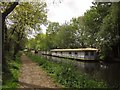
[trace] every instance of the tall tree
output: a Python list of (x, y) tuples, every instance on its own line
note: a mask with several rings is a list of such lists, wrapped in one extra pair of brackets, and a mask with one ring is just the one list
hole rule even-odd
[[(3, 6), (0, 6), (4, 8), (0, 11), (3, 12), (3, 16), (6, 17), (2, 20), (6, 23), (3, 23), (4, 25), (4, 29), (2, 30), (5, 30), (3, 34), (4, 37), (2, 38), (4, 41), (3, 43), (5, 48), (3, 48), (3, 52), (4, 50), (8, 51), (7, 50), (9, 51), (10, 47), (8, 46), (12, 41), (13, 39), (14, 43), (13, 42), (14, 50), (14, 55), (13, 55), (14, 57), (19, 50), (18, 46), (19, 47), (22, 45), (20, 45), (22, 41), (25, 41), (22, 39), (26, 39), (27, 33), (29, 31), (34, 29), (35, 30), (40, 30), (40, 25), (45, 23), (46, 21), (46, 10), (45, 6), (46, 8), (46, 3), (44, 2), (37, 3), (33, 3), (25, 2), (27, 3), (20, 2), (19, 5), (18, 4), (18, 2), (14, 2), (12, 5), (12, 9), (7, 7), (4, 7), (4, 3), (3, 2)], [(12, 4), (10, 3), (9, 2), (7, 6), (9, 6)], [(8, 12), (12, 11), (12, 14), (11, 12), (8, 16)], [(15, 9), (15, 5), (18, 5), (16, 8)], [(7, 4), (6, 2), (5, 4)], [(6, 19), (6, 22), (5, 21)]]
[(112, 3), (112, 5), (110, 9), (109, 8), (109, 13), (103, 20), (103, 22), (101, 26), (101, 30), (99, 34), (100, 38), (101, 36), (101, 40), (100, 42), (102, 47), (101, 48), (102, 52), (104, 52), (104, 55), (107, 57), (115, 58), (116, 56), (116, 58), (119, 57), (120, 53), (119, 54), (120, 50), (119, 46), (120, 44), (120, 40), (119, 25), (118, 27), (119, 23), (119, 15), (120, 9), (119, 11), (120, 6), (119, 8), (119, 3)]
[[(34, 29), (35, 31), (40, 30), (39, 27), (40, 29), (40, 25), (45, 23), (46, 19), (46, 13), (45, 6), (46, 8), (46, 3), (40, 2), (42, 3), (30, 3), (26, 2), (28, 3), (21, 3), (17, 6), (19, 7), (16, 7), (13, 13), (11, 13), (11, 14), (8, 18), (13, 24), (14, 22), (15, 31), (13, 28), (13, 30), (11, 29), (12, 34), (14, 35), (14, 33), (17, 33), (17, 37), (15, 38), (18, 38), (16, 42), (17, 47), (19, 47), (19, 46), (21, 42), (21, 40), (25, 38), (25, 35), (26, 37), (28, 33), (27, 32)], [(14, 57), (16, 54), (19, 50), (20, 49), (15, 47), (14, 52)]]
[(47, 40), (46, 44), (48, 45), (49, 49), (56, 48), (55, 43), (54, 45), (55, 41), (54, 43), (55, 36), (59, 30), (60, 25), (58, 24), (60, 23), (54, 22), (50, 22), (48, 25), (48, 27), (46, 31), (46, 42)]
[(1, 10), (2, 16), (2, 53), (1, 51), (2, 55), (2, 61), (3, 65), (7, 63), (5, 61), (4, 58), (5, 60), (4, 53), (5, 55), (4, 48), (4, 33), (5, 33), (7, 29), (4, 27), (6, 27), (5, 22), (6, 17), (11, 13), (18, 4), (17, 0), (15, 1), (17, 2), (10, 3), (9, 2), (8, 7), (5, 8), (1, 6), (1, 7), (3, 10), (2, 12)]

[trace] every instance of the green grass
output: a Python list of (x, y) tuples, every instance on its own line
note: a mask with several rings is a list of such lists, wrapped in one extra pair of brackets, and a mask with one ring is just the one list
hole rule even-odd
[(94, 80), (92, 79), (86, 74), (81, 73), (80, 70), (78, 73), (77, 69), (74, 68), (71, 64), (57, 63), (50, 61), (49, 61), (44, 58), (37, 55), (33, 55), (30, 53), (28, 53), (28, 55), (32, 60), (36, 62), (50, 74), (55, 80), (57, 82), (61, 84), (65, 87), (72, 88), (104, 88), (108, 86), (104, 83), (106, 82)]
[(7, 66), (5, 66), (7, 70), (8, 71), (3, 72), (2, 75), (2, 81), (3, 79), (2, 83), (3, 85), (2, 86), (3, 90), (6, 90), (8, 88), (12, 90), (17, 88), (18, 87), (18, 83), (19, 71), (21, 63), (20, 60), (21, 53), (18, 53), (16, 57), (16, 60), (13, 60), (8, 57), (9, 59), (7, 61)]

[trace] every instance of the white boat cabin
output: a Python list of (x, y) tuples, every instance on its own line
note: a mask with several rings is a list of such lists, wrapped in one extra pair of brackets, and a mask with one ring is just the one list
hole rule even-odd
[(65, 57), (78, 59), (87, 60), (95, 60), (96, 58), (98, 49), (92, 48), (82, 48), (78, 49), (55, 49), (51, 50), (51, 55), (54, 56)]

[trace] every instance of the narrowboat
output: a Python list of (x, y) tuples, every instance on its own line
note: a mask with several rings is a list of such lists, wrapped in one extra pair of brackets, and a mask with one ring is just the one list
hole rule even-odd
[(98, 57), (97, 56), (98, 49), (94, 48), (81, 48), (77, 49), (54, 49), (50, 50), (52, 56), (65, 57), (76, 59), (85, 60), (94, 60)]

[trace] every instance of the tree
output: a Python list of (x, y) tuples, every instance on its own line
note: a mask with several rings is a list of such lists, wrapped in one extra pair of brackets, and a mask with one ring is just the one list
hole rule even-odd
[(72, 25), (64, 24), (65, 25), (61, 25), (61, 27), (60, 27), (58, 32), (56, 34), (54, 38), (55, 44), (57, 48), (75, 48), (76, 46), (76, 38), (75, 40), (76, 36), (76, 31)]
[[(1, 14), (2, 18), (2, 40), (1, 38), (2, 44), (2, 53), (1, 51), (2, 55), (2, 61), (3, 65), (6, 65), (4, 54), (5, 54), (4, 49), (4, 32), (5, 34), (7, 29), (4, 27), (6, 27), (5, 22), (6, 17), (11, 13), (18, 4), (18, 2), (12, 2), (14, 3), (10, 3), (9, 2), (8, 7), (4, 8), (5, 7), (2, 7), (3, 11), (1, 11), (2, 15)], [(1, 3), (0, 2), (0, 4), (1, 4)]]
[(59, 30), (60, 25), (58, 24), (60, 23), (53, 22), (49, 22), (46, 32), (46, 43), (49, 49), (56, 48), (54, 40), (55, 38), (55, 36)]
[(86, 47), (84, 42), (85, 38), (84, 33), (85, 33), (84, 28), (85, 28), (83, 20), (84, 18), (84, 16), (79, 16), (78, 18), (74, 18), (71, 20), (71, 24), (70, 24), (73, 28), (75, 31), (76, 29), (75, 38), (76, 43), (75, 48), (81, 48)]
[(18, 48), (20, 44), (23, 38), (24, 40), (25, 36), (27, 36), (28, 33), (27, 32), (34, 29), (35, 31), (39, 30), (41, 24), (45, 23), (46, 19), (46, 12), (44, 8), (46, 7), (46, 3), (41, 3), (43, 2), (39, 3), (30, 3), (26, 2), (28, 3), (20, 3), (11, 14), (8, 18), (13, 24), (14, 22), (14, 27), (16, 28), (12, 30), (11, 28), (11, 32), (13, 32), (12, 34), (14, 35), (15, 32), (17, 35), (16, 39), (17, 38), (19, 38), (15, 40), (17, 40), (16, 43), (14, 51), (14, 57), (16, 54), (19, 50), (20, 49), (16, 48), (16, 44)]
[[(45, 6), (46, 8), (46, 4), (45, 2), (35, 3), (31, 3), (25, 2), (27, 3), (23, 2), (25, 3), (20, 2), (19, 4), (19, 6), (17, 1), (16, 3), (15, 1), (15, 3), (13, 3), (11, 7), (13, 8), (12, 9), (7, 7), (3, 7), (5, 6), (5, 4), (7, 4), (8, 7), (9, 5), (10, 7), (11, 3), (2, 3), (1, 2), (3, 9), (0, 11), (3, 12), (5, 18), (3, 19), (5, 22), (5, 32), (3, 33), (4, 47), (3, 51), (5, 51), (4, 54), (5, 54), (11, 50), (8, 49), (10, 49), (9, 45), (10, 43), (13, 48), (11, 48), (14, 52), (13, 56), (15, 57), (17, 53), (21, 47), (21, 45), (20, 45), (22, 41), (26, 40), (26, 37), (29, 31), (33, 30), (33, 29), (37, 31), (38, 30), (40, 30), (40, 25), (45, 23), (46, 21), (46, 11)], [(8, 12), (12, 11), (12, 14), (11, 12), (8, 16)], [(15, 6), (16, 4), (17, 5), (16, 9)], [(8, 10), (7, 13), (6, 12), (5, 14), (6, 10)], [(12, 42), (14, 43), (11, 43)], [(13, 7), (14, 6), (14, 8)]]
[(120, 37), (118, 23), (119, 25), (119, 16), (118, 16), (120, 11), (119, 8), (119, 3), (112, 3), (112, 5), (110, 9), (109, 8), (109, 13), (103, 20), (103, 22), (101, 26), (101, 30), (99, 34), (99, 36), (102, 40), (100, 41), (101, 45), (101, 49), (103, 53), (104, 51), (104, 57), (106, 58), (110, 57), (111, 58), (115, 58), (119, 57), (120, 53), (119, 53), (120, 51), (119, 46), (120, 48), (119, 44), (120, 46)]

